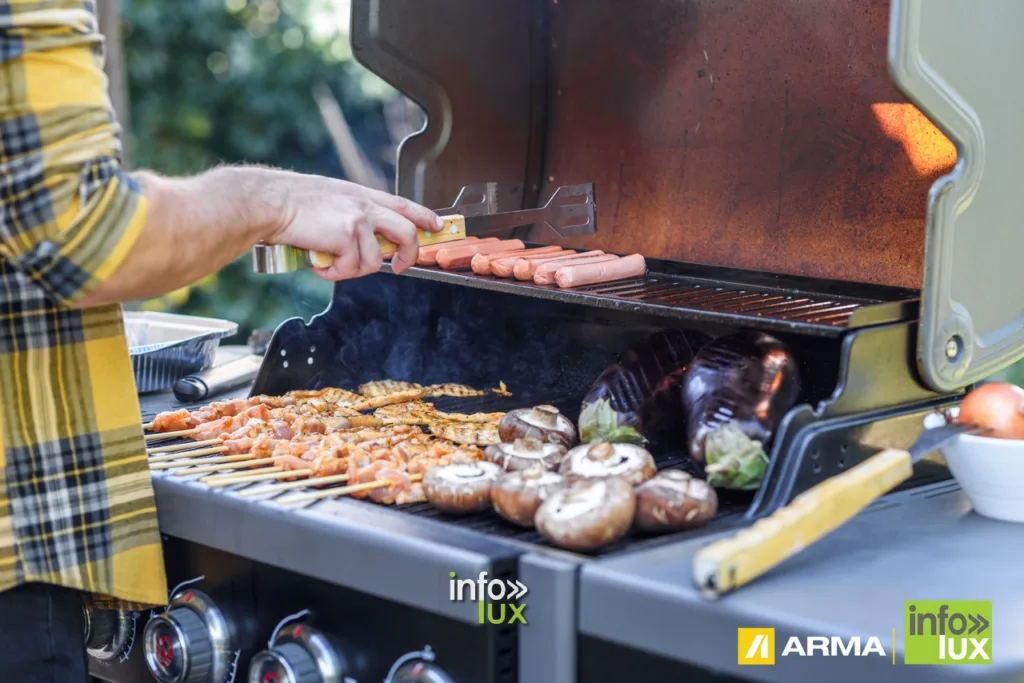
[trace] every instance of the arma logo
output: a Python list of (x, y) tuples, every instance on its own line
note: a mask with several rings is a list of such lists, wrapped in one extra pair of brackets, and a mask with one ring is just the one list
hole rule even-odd
[(770, 666), (775, 664), (775, 628), (738, 628), (738, 665), (745, 665)]
[(449, 584), (450, 600), (455, 601), (470, 600), (478, 602), (478, 624), (528, 624), (523, 614), (527, 604), (514, 604), (510, 601), (518, 600), (526, 595), (528, 591), (527, 587), (519, 581), (503, 580), (499, 578), (488, 579), (487, 572), (481, 572), (477, 579), (458, 579), (456, 572), (451, 571)]
[(906, 601), (905, 606), (905, 646), (904, 663), (910, 665), (947, 665), (992, 664), (992, 601), (962, 601)]

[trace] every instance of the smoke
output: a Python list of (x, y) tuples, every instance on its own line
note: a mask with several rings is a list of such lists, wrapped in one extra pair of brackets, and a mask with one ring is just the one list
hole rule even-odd
[(328, 384), (346, 386), (387, 378), (428, 384), (454, 382), (485, 389), (496, 387), (501, 380), (523, 401), (539, 401), (581, 396), (608, 363), (614, 360), (614, 352), (581, 344), (571, 333), (573, 324), (587, 317), (579, 307), (526, 297), (401, 276), (380, 274), (338, 284), (326, 321), (336, 338), (335, 360)]

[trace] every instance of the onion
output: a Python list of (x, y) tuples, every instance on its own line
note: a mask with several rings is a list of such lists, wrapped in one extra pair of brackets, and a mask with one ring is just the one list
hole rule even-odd
[(981, 385), (966, 396), (961, 405), (957, 422), (965, 424), (971, 424), (989, 431), (982, 436), (1007, 439), (1024, 439), (1024, 389), (1008, 383), (993, 382)]

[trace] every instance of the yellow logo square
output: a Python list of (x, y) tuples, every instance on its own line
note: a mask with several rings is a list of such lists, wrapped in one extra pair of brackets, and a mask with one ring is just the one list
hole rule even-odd
[(775, 665), (775, 628), (738, 628), (738, 665)]

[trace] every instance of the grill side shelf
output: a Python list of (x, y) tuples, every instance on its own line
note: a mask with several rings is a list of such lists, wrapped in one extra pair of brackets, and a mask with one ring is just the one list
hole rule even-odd
[[(762, 329), (836, 338), (851, 328), (901, 321), (916, 314), (916, 306), (909, 304), (905, 291), (870, 291), (871, 297), (825, 293), (786, 286), (749, 285), (723, 280), (710, 273), (705, 277), (688, 277), (651, 271), (644, 277), (571, 289), (479, 275), (466, 271), (445, 271), (435, 267), (415, 267), (409, 269), (403, 275), (455, 284), (475, 288), (672, 319), (757, 327)], [(393, 273), (389, 263), (385, 263), (382, 271)]]

